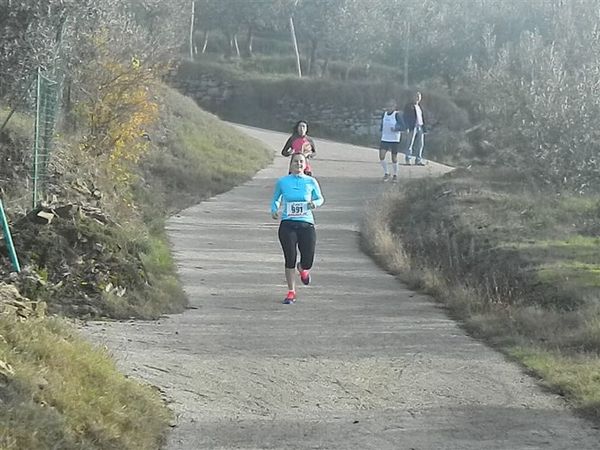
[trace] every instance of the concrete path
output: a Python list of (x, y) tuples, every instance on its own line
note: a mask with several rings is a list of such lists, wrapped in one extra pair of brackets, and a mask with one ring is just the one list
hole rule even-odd
[[(285, 291), (282, 254), (276, 237), (278, 224), (270, 218), (268, 210), (275, 179), (287, 172), (288, 159), (276, 156), (274, 164), (258, 173), (252, 181), (187, 210), (169, 220), (168, 229), (180, 275), (193, 309), (155, 322), (90, 324), (88, 331), (94, 341), (109, 345), (123, 370), (160, 387), (171, 401), (178, 420), (169, 438), (168, 449), (462, 449), (597, 449), (600, 445), (600, 434), (591, 424), (572, 415), (559, 397), (543, 391), (532, 379), (498, 353), (466, 335), (431, 298), (412, 292), (378, 267), (358, 249), (358, 228), (365, 205), (393, 185), (383, 184), (375, 150), (317, 140), (319, 158), (312, 163), (327, 202), (316, 214), (318, 241), (312, 286), (300, 286), (296, 305), (281, 305)], [(247, 128), (241, 128), (278, 151), (287, 135)], [(401, 178), (432, 175), (446, 169), (433, 163), (426, 167), (401, 167)]]

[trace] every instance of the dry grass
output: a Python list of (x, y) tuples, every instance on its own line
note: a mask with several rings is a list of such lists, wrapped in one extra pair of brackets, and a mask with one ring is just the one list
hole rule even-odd
[(369, 239), (362, 239), (361, 244), (364, 251), (371, 255), (380, 265), (393, 273), (406, 273), (410, 267), (410, 263), (400, 240), (396, 239), (390, 229), (391, 214), (388, 206), (395, 200), (392, 194), (387, 193), (382, 197), (381, 201), (373, 206), (362, 223), (362, 231), (363, 235), (369, 236)]
[(389, 271), (396, 274), (414, 288), (423, 289), (447, 304), (452, 314), (459, 319), (471, 333), (512, 354), (572, 400), (573, 404), (600, 419), (600, 377), (591, 375), (600, 363), (600, 254), (597, 233), (600, 226), (598, 197), (536, 190), (515, 175), (483, 169), (479, 172), (459, 171), (436, 180), (415, 181), (398, 192), (383, 196), (363, 226), (363, 248)]

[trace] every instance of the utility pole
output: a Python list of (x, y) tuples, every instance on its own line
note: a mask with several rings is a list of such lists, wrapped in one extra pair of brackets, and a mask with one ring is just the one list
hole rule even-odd
[(196, 1), (192, 0), (191, 5), (191, 18), (190, 25), (189, 42), (190, 60), (194, 62), (194, 39), (193, 37), (194, 33), (195, 11), (195, 2)]
[[(289, 17), (290, 30), (295, 52), (297, 70), (299, 78), (302, 78), (302, 73), (300, 61), (300, 56), (298, 46), (297, 39), (294, 26), (293, 17), (293, 10)], [(294, 4), (294, 11), (298, 3), (298, 0), (296, 0)]]
[(406, 32), (405, 46), (404, 59), (404, 87), (408, 89), (408, 71), (409, 63), (410, 41), (411, 35), (410, 24), (410, 20), (407, 21)]

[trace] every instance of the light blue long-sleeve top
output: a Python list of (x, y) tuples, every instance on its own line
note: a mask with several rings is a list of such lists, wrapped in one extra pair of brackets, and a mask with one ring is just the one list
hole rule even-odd
[(281, 220), (291, 220), (308, 222), (314, 224), (314, 218), (311, 210), (307, 204), (312, 201), (316, 207), (323, 205), (324, 200), (318, 182), (312, 177), (302, 174), (290, 174), (279, 179), (276, 184), (271, 204), (271, 212), (272, 214), (278, 211), (280, 206), (282, 207)]

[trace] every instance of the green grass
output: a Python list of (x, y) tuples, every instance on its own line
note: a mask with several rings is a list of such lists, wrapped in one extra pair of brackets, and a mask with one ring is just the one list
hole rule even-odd
[(538, 273), (540, 280), (547, 282), (572, 285), (573, 289), (586, 287), (600, 289), (600, 265), (596, 264), (589, 264), (579, 261), (558, 261), (551, 265), (547, 264), (539, 268)]
[(600, 419), (600, 382), (590, 374), (600, 366), (600, 241), (597, 231), (600, 227), (599, 196), (594, 194), (583, 196), (566, 192), (546, 192), (538, 187), (533, 188), (516, 174), (500, 169), (481, 169), (471, 171), (460, 170), (436, 179), (411, 181), (399, 191), (388, 193), (374, 208), (386, 214), (369, 214), (363, 228), (363, 247), (383, 265), (415, 288), (424, 290), (447, 304), (452, 315), (458, 318), (471, 333), (508, 352), (515, 348), (530, 349), (525, 353), (514, 353), (523, 364), (539, 373), (550, 385), (566, 393), (576, 406)]
[(516, 347), (508, 353), (519, 360), (531, 371), (543, 379), (545, 384), (556, 392), (566, 396), (574, 406), (584, 414), (594, 417), (600, 417), (600, 361), (596, 356), (576, 355), (567, 355), (542, 349)]
[(160, 146), (154, 145), (142, 165), (144, 183), (137, 186), (136, 193), (146, 223), (193, 204), (229, 189), (249, 179), (253, 174), (272, 160), (273, 152), (269, 150), (260, 142), (247, 136), (221, 121), (217, 117), (198, 108), (192, 100), (168, 88), (163, 93), (164, 100), (161, 123), (155, 132), (166, 134)]
[(0, 373), (0, 448), (8, 450), (39, 449), (137, 449), (141, 450), (157, 448), (162, 444), (170, 416), (156, 391), (129, 379), (117, 371), (108, 354), (92, 346), (78, 337), (74, 329), (57, 319), (35, 318), (19, 321), (3, 314), (0, 318), (0, 360), (10, 365), (11, 372)]

